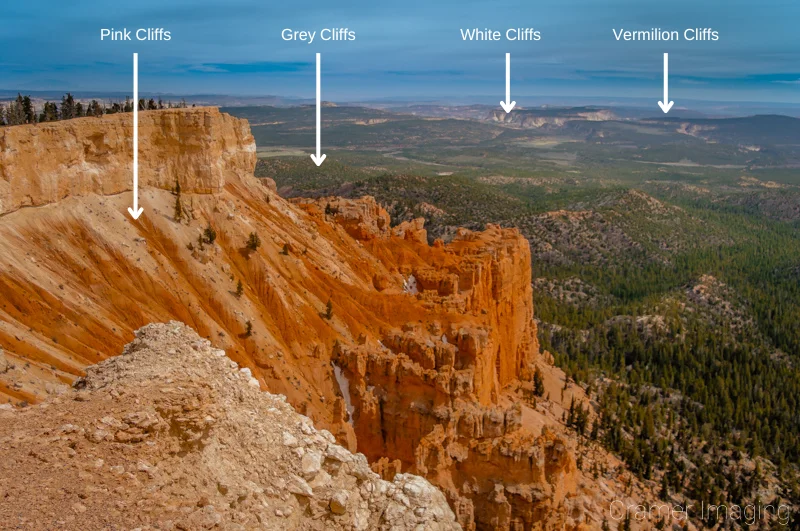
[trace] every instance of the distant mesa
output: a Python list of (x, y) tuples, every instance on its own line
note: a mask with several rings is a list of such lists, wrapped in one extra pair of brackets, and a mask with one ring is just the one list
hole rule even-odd
[[(338, 104), (335, 103), (330, 101), (320, 101), (321, 107), (338, 107)], [(308, 108), (316, 108), (316, 104), (304, 104), (299, 106), (299, 107)]]
[(571, 121), (605, 121), (618, 119), (614, 112), (606, 109), (584, 108), (556, 108), (524, 109), (517, 107), (510, 113), (500, 110), (491, 110), (487, 117), (489, 121), (502, 123), (522, 128), (539, 128), (547, 126), (560, 127)]

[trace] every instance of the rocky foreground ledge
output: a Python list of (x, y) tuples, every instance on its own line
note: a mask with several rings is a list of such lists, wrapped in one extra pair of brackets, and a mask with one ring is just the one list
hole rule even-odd
[(421, 477), (399, 473), (391, 484), (372, 472), (365, 457), (340, 447), (329, 432), (316, 430), (308, 418), (295, 412), (282, 396), (260, 392), (258, 381), (182, 323), (173, 322), (142, 327), (121, 355), (87, 368), (87, 376), (76, 383), (73, 389), (34, 408), (0, 411), (0, 521), (8, 529), (185, 529), (391, 529), (460, 530), (442, 493)]

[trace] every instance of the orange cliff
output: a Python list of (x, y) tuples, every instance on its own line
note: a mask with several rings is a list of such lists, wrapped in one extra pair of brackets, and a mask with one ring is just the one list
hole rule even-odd
[[(582, 394), (577, 388), (546, 404), (525, 398), (535, 365), (541, 367), (554, 397), (563, 386), (563, 374), (544, 362), (535, 337), (529, 243), (515, 230), (490, 226), (483, 232), (460, 231), (452, 243), (428, 245), (421, 220), (391, 228), (388, 214), (371, 198), (285, 201), (275, 193), (273, 182), (254, 178), (255, 146), (247, 122), (207, 108), (140, 113), (140, 165), (142, 218), (134, 222), (128, 215), (130, 180), (130, 114), (0, 129), (0, 344), (0, 397), (12, 403), (40, 401), (83, 374), (83, 368), (120, 351), (143, 324), (174, 319), (185, 322), (240, 364), (250, 367), (264, 389), (284, 394), (293, 405), (354, 450), (362, 451), (385, 477), (399, 471), (423, 474), (442, 488), (464, 529), (577, 529), (591, 521), (577, 495), (585, 492), (572, 445), (558, 421), (565, 401)], [(262, 244), (254, 250), (245, 247), (250, 233), (258, 234)], [(174, 219), (178, 202), (182, 220)], [(217, 238), (206, 237), (210, 226)], [(181, 184), (180, 198), (172, 189)]]
[[(120, 115), (0, 128), (0, 215), (28, 206), (40, 206), (66, 198), (90, 194), (111, 195), (132, 190), (132, 114)], [(238, 120), (213, 108), (188, 111), (176, 109), (139, 113), (139, 172), (142, 184), (171, 190), (179, 179), (186, 192), (212, 193), (221, 191), (228, 177), (248, 173), (255, 162), (255, 144), (246, 121)], [(191, 134), (200, 131), (204, 134)]]

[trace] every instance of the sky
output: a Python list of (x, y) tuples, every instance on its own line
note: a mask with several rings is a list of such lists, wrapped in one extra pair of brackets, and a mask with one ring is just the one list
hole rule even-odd
[[(662, 53), (670, 54), (670, 98), (727, 101), (800, 103), (800, 41), (795, 24), (800, 20), (800, 3), (796, 0), (531, 0), (524, 1), (470, 0), (352, 0), (348, 2), (249, 0), (137, 0), (133, 2), (86, 0), (79, 2), (32, 0), (4, 4), (0, 37), (0, 89), (25, 91), (50, 90), (130, 92), (132, 52), (139, 52), (141, 92), (171, 94), (275, 95), (292, 98), (313, 98), (315, 89), (314, 53), (322, 53), (323, 99), (338, 101), (390, 100), (394, 99), (467, 101), (482, 98), (505, 99), (505, 52), (512, 55), (512, 98), (523, 104), (524, 97), (629, 98), (662, 99)], [(617, 42), (612, 29), (652, 29), (712, 28), (720, 33), (717, 42)], [(460, 28), (533, 28), (542, 34), (539, 42), (463, 42)], [(100, 29), (164, 28), (172, 33), (170, 42), (100, 42)], [(324, 28), (348, 28), (356, 33), (355, 42), (286, 42), (281, 37), (282, 29), (319, 31)]]

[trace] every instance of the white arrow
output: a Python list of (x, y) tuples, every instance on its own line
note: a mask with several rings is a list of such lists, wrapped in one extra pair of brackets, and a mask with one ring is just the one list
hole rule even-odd
[(668, 53), (664, 53), (663, 56), (664, 63), (663, 86), (663, 101), (659, 101), (658, 104), (666, 115), (672, 107), (674, 103), (673, 101), (669, 101), (668, 92), (668, 88), (669, 84), (668, 79), (669, 76), (668, 71)]
[(143, 213), (143, 208), (138, 207), (138, 107), (139, 103), (138, 92), (138, 53), (133, 53), (133, 207), (127, 210), (135, 221)]
[(326, 158), (326, 154), (321, 154), (321, 65), (321, 54), (316, 52), (316, 155), (311, 155), (312, 159), (317, 166), (320, 166)]
[(511, 101), (510, 88), (510, 53), (506, 53), (506, 97), (505, 101), (500, 102), (501, 107), (505, 110), (506, 113), (510, 113), (513, 108), (515, 107), (516, 103), (515, 101)]

